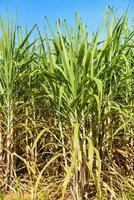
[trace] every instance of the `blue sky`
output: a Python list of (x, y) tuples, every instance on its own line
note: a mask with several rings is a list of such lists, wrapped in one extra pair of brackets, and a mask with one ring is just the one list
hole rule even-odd
[(74, 19), (74, 15), (76, 11), (79, 11), (82, 18), (85, 23), (88, 27), (89, 30), (94, 31), (96, 30), (101, 21), (104, 14), (105, 10), (108, 5), (112, 6), (117, 9), (118, 9), (118, 14), (120, 15), (128, 6), (129, 4), (129, 15), (131, 20), (134, 15), (134, 0), (0, 0), (0, 14), (1, 16), (5, 16), (8, 9), (8, 15), (12, 20), (15, 15), (16, 10), (18, 13), (18, 25), (26, 26), (27, 25), (29, 29), (31, 27), (36, 23), (43, 27), (43, 16), (47, 16), (52, 24), (59, 18), (66, 19), (67, 19), (70, 25), (72, 25)]

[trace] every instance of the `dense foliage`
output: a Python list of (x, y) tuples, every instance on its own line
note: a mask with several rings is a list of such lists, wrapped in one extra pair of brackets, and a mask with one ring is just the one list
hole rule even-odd
[[(18, 196), (23, 200), (23, 193), (29, 193), (31, 199), (72, 199), (76, 200), (93, 199), (130, 200), (134, 198), (134, 146), (133, 148), (134, 127), (134, 32), (132, 28), (128, 23), (127, 13), (118, 19), (113, 11), (109, 10), (106, 13), (102, 23), (95, 34), (89, 35), (85, 26), (77, 13), (74, 28), (69, 28), (65, 19), (62, 23), (59, 19), (56, 24), (57, 28), (56, 32), (45, 18), (49, 30), (44, 35), (40, 32), (39, 28), (36, 24), (31, 31), (26, 33), (25, 38), (21, 28), (16, 26), (16, 21), (12, 27), (8, 20), (3, 22), (0, 17), (0, 177), (0, 182), (1, 192), (8, 191), (16, 191)], [(34, 30), (38, 33), (35, 40), (29, 39)]]

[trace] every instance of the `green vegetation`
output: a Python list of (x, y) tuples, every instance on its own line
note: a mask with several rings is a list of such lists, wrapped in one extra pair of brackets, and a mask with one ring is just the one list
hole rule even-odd
[[(126, 12), (119, 20), (111, 9), (107, 10), (102, 23), (95, 34), (90, 37), (79, 15), (77, 13), (73, 29), (69, 28), (67, 22), (58, 20), (56, 24), (57, 28), (56, 32), (45, 18), (45, 22), (48, 26), (46, 34), (42, 34), (36, 24), (30, 32), (26, 32), (26, 36), (22, 33), (22, 29), (16, 26), (16, 21), (12, 27), (8, 20), (4, 21), (0, 18), (0, 177), (0, 181), (1, 193), (12, 191), (17, 194), (16, 199), (25, 199), (24, 194), (29, 194), (28, 199), (53, 200), (61, 199), (62, 200), (72, 199), (77, 200), (91, 199), (104, 200), (130, 200), (134, 199), (134, 149), (133, 145), (134, 141), (134, 32), (128, 21)], [(33, 31), (37, 31), (37, 38), (31, 42), (30, 37)], [(105, 32), (103, 40), (100, 39)]]

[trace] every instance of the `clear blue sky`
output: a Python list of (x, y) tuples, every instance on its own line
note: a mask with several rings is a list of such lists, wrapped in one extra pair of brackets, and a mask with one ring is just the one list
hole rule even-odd
[(15, 16), (16, 9), (18, 12), (18, 25), (26, 26), (31, 27), (36, 23), (43, 27), (43, 16), (47, 16), (52, 24), (59, 18), (63, 18), (67, 19), (71, 26), (71, 23), (72, 25), (74, 19), (74, 15), (76, 11), (79, 11), (82, 18), (88, 27), (89, 30), (94, 31), (98, 26), (102, 19), (106, 6), (110, 5), (117, 9), (118, 9), (118, 14), (121, 14), (128, 6), (128, 4), (130, 8), (129, 10), (129, 14), (130, 18), (134, 17), (134, 0), (0, 0), (0, 14), (1, 16), (5, 16), (8, 8), (8, 14), (11, 19)]

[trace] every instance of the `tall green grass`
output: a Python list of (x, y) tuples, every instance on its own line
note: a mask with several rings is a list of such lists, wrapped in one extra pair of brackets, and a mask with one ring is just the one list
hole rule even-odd
[[(26, 30), (26, 36), (21, 33), (21, 29), (16, 27), (16, 21), (12, 27), (7, 19), (6, 23), (0, 20), (0, 111), (1, 116), (0, 123), (0, 158), (2, 175), (1, 188), (16, 191), (23, 200), (23, 193), (29, 192), (32, 199), (67, 199), (68, 194), (73, 200), (94, 199), (133, 199), (134, 194), (133, 169), (133, 157), (134, 117), (133, 113), (134, 109), (133, 91), (134, 87), (133, 69), (134, 57), (134, 32), (128, 21), (126, 12), (119, 20), (110, 8), (106, 13), (102, 22), (96, 33), (90, 36), (78, 13), (76, 16), (74, 27), (70, 28), (65, 19), (64, 21), (58, 20), (56, 24), (57, 31), (51, 27), (49, 20), (45, 17), (45, 22), (48, 27), (47, 31), (43, 36), (39, 28), (36, 24), (29, 33)], [(37, 32), (37, 39), (31, 41), (30, 36), (35, 29)]]

